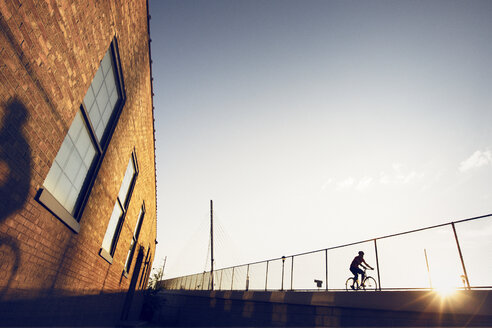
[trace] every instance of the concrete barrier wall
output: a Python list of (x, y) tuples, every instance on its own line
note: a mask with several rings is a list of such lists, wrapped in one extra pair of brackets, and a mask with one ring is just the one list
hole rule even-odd
[(179, 326), (301, 326), (305, 327), (320, 326), (467, 326), (492, 326), (492, 299), (488, 291), (462, 291), (452, 297), (444, 298), (430, 292), (389, 292), (357, 293), (331, 292), (271, 292), (209, 291), (161, 291), (157, 298), (159, 305), (152, 318), (153, 324)]

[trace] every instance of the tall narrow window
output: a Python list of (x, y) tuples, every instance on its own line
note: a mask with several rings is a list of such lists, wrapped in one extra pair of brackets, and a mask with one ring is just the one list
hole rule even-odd
[(145, 212), (145, 205), (142, 205), (137, 221), (134, 231), (130, 246), (125, 263), (124, 269), (125, 271), (125, 276), (129, 273), (134, 255), (135, 250), (138, 239), (142, 224)]
[(82, 211), (96, 176), (123, 105), (125, 97), (117, 56), (116, 40), (109, 48), (102, 60), (94, 78), (75, 117), (47, 175), (39, 194), (38, 200), (63, 222), (78, 233), (80, 227), (79, 222)]
[(110, 263), (112, 262), (121, 230), (129, 203), (138, 172), (138, 168), (136, 158), (134, 153), (132, 153), (124, 175), (124, 177), (116, 200), (113, 209), (102, 244), (100, 252), (100, 255)]

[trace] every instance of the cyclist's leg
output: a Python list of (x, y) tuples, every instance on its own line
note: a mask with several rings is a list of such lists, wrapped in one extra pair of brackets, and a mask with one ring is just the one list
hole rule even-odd
[[(358, 282), (358, 271), (356, 271), (360, 269), (356, 268), (352, 268), (351, 266), (350, 270), (354, 276), (354, 283), (357, 282)], [(353, 286), (352, 287), (353, 289)]]
[(365, 274), (364, 271), (359, 268), (357, 268), (357, 272), (361, 274), (361, 279), (360, 286), (363, 287), (364, 285)]

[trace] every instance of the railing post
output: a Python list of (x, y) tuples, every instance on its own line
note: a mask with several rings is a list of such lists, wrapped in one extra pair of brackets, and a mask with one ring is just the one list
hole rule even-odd
[(326, 284), (325, 286), (327, 292), (328, 290), (328, 249), (325, 249), (325, 274)]
[(202, 281), (201, 288), (202, 286), (201, 290), (204, 290), (204, 282), (205, 272), (203, 272), (202, 277)]
[(221, 270), (221, 272), (219, 284), (219, 290), (221, 290), (222, 279), (223, 271), (225, 270)]
[(463, 257), (458, 239), (458, 238), (454, 222), (451, 223), (453, 230), (454, 234), (457, 245), (458, 250), (462, 266), (466, 283), (468, 289), (471, 289), (468, 276), (467, 273)]
[(267, 291), (268, 274), (268, 272), (269, 260), (267, 260), (266, 265), (266, 271), (265, 286), (265, 291)]
[(246, 283), (246, 291), (250, 290), (249, 289), (249, 270), (250, 266), (248, 263), (247, 268)]
[(194, 291), (195, 290), (197, 290), (199, 277), (197, 273), (195, 276), (196, 276), (195, 283)]
[(377, 241), (378, 240), (374, 239), (375, 252), (376, 258), (376, 262), (378, 278), (378, 283), (379, 291), (381, 291), (381, 283), (380, 274), (379, 263), (378, 254), (377, 245)]
[(294, 256), (292, 256), (291, 259), (291, 286), (290, 290), (293, 290), (293, 277), (294, 261)]
[(234, 275), (234, 269), (235, 269), (233, 266), (232, 270), (231, 285), (231, 290), (233, 290)]
[(281, 291), (283, 291), (284, 279), (284, 268), (285, 260), (285, 256), (282, 256), (282, 270), (281, 285)]

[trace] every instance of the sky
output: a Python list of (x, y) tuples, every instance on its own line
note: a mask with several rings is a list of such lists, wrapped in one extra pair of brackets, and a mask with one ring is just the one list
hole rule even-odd
[[(214, 200), (215, 238), (215, 269), (305, 252), (486, 214), (492, 213), (492, 128), (492, 1), (256, 1), (198, 1), (150, 0), (156, 141), (158, 221), (157, 249), (153, 266), (161, 267), (166, 256), (165, 278), (208, 271), (210, 200)], [(478, 230), (488, 238), (492, 233), (492, 226), (487, 224)]]

